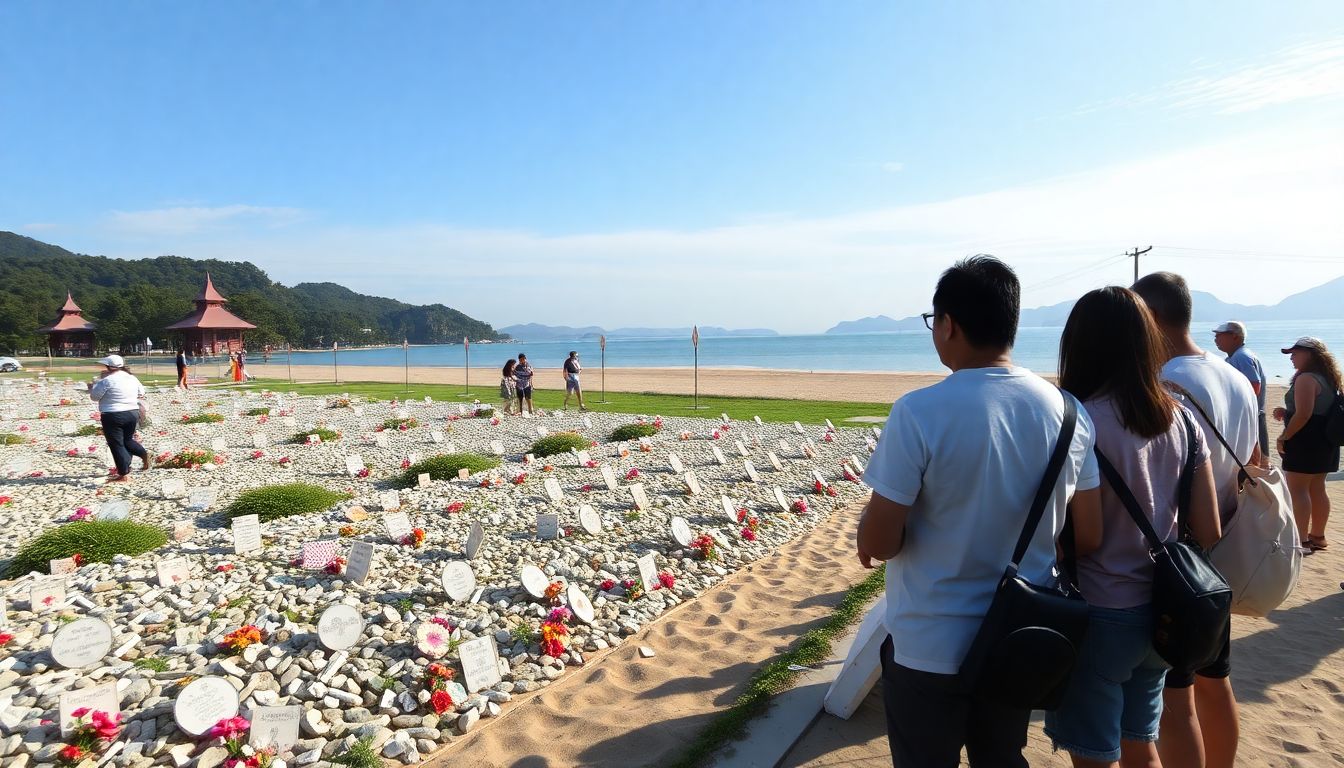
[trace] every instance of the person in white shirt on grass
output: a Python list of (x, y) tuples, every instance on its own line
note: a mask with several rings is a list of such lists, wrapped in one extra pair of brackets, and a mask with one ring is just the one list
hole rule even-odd
[(90, 382), (89, 397), (98, 404), (105, 439), (113, 458), (117, 474), (110, 482), (126, 482), (129, 478), (132, 456), (141, 458), (144, 471), (150, 469), (152, 462), (146, 450), (135, 439), (140, 413), (140, 402), (147, 396), (143, 385), (127, 368), (121, 355), (112, 354), (99, 361), (105, 368)]
[[(1247, 378), (1218, 355), (1210, 354), (1197, 346), (1190, 335), (1193, 302), (1185, 279), (1170, 272), (1157, 272), (1141, 278), (1132, 288), (1147, 304), (1165, 340), (1167, 361), (1162, 368), (1162, 378), (1188, 392), (1190, 407), (1204, 431), (1216, 485), (1221, 523), (1224, 530), (1236, 510), (1240, 469), (1236, 460), (1248, 465), (1260, 463), (1257, 396)], [(1230, 633), (1218, 660), (1202, 670), (1172, 670), (1167, 674), (1159, 749), (1163, 765), (1196, 768), (1233, 768), (1239, 736), (1238, 713), (1230, 678)], [(1237, 455), (1231, 455), (1214, 433), (1221, 434)]]
[[(1030, 713), (974, 700), (958, 672), (1008, 563), (1060, 432), (1067, 395), (1028, 370), (1013, 366), (1010, 355), (1019, 321), (1020, 287), (1013, 270), (990, 256), (976, 256), (957, 263), (941, 276), (933, 297), (933, 312), (925, 315), (939, 358), (953, 372), (938, 384), (907, 394), (896, 402), (863, 480), (874, 490), (858, 526), (857, 554), (864, 567), (886, 560), (887, 639), (882, 648), (883, 693), (893, 764), (899, 768), (956, 768), (964, 746), (972, 766), (1028, 768), (1023, 756)], [(1080, 555), (1100, 544), (1101, 517), (1098, 470), (1093, 453), (1093, 427), (1080, 407), (1075, 432), (1053, 495), (1021, 565), (1022, 576), (1036, 583), (1050, 583), (1056, 564), (1056, 541), (1071, 509)]]

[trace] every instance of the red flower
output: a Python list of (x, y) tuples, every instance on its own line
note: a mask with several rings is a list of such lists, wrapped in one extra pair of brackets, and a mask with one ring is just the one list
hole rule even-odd
[(755, 541), (757, 537), (756, 533), (750, 528), (742, 528), (741, 534), (744, 539), (748, 541)]
[(67, 745), (58, 753), (61, 759), (69, 763), (74, 764), (82, 761), (86, 754), (86, 751), (75, 745)]
[(667, 571), (663, 571), (658, 574), (658, 579), (661, 587), (669, 589), (673, 588), (675, 584), (675, 579), (671, 573)]
[(407, 459), (403, 459), (400, 465), (401, 469), (405, 470), (411, 467), (411, 462)]
[(234, 570), (235, 567), (234, 564), (228, 563), (217, 565), (216, 570), (218, 572), (228, 572)]
[(792, 511), (799, 513), (805, 513), (809, 510), (807, 503), (804, 499), (800, 498), (794, 501), (792, 505)]
[(236, 739), (247, 733), (250, 726), (249, 721), (245, 718), (235, 716), (218, 721), (210, 730), (210, 737), (231, 740)]
[(91, 718), (91, 726), (95, 735), (101, 740), (110, 742), (116, 738), (120, 730), (121, 714), (111, 716), (102, 711), (93, 711)]
[(76, 566), (82, 566), (85, 562), (84, 556), (80, 553), (76, 553), (73, 555), (73, 559)]
[(526, 473), (521, 472), (514, 476), (512, 480), (513, 484), (517, 485), (521, 485), (526, 479)]
[(447, 505), (444, 512), (453, 513), (461, 512), (464, 508), (464, 503), (460, 501), (454, 501)]
[(589, 492), (593, 489), (591, 484), (584, 484), (580, 489), (585, 492)]
[(825, 487), (822, 481), (818, 480), (814, 482), (814, 492), (818, 494), (824, 493)]
[(454, 704), (452, 697), (446, 690), (441, 689), (434, 691), (431, 695), (430, 702), (437, 715), (441, 715), (453, 708)]
[[(615, 584), (615, 581), (611, 579), (606, 579), (601, 583), (600, 588), (604, 591), (608, 591), (614, 588)], [(6, 636), (0, 636), (1, 638)]]
[(10, 633), (4, 633), (0, 632), (0, 646), (4, 646), (10, 642), (14, 639), (14, 635)]
[(594, 460), (588, 460), (585, 465), (588, 468), (598, 468), (598, 463)]
[(640, 475), (640, 471), (636, 468), (632, 468), (626, 473), (625, 478), (627, 481), (637, 479)]

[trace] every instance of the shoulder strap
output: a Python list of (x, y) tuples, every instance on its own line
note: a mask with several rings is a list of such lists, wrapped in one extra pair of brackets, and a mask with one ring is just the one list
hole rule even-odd
[(1163, 543), (1153, 527), (1151, 522), (1141, 508), (1137, 500), (1117, 470), (1099, 449), (1094, 447), (1094, 451), (1100, 470), (1133, 520), (1144, 535), (1148, 542), (1151, 549), (1155, 550), (1161, 548)]
[(1014, 550), (1011, 563), (1012, 568), (1016, 571), (1024, 557), (1041, 519), (1046, 505), (1053, 492), (1065, 459), (1070, 449), (1077, 421), (1077, 406), (1074, 398), (1061, 390), (1064, 403), (1064, 414), (1058, 438), (1024, 526)]
[(1170, 390), (1183, 396), (1189, 405), (1199, 413), (1209, 429), (1225, 449), (1240, 469), (1239, 482), (1249, 481), (1254, 485), (1256, 481), (1249, 474), (1246, 470), (1246, 465), (1240, 460), (1235, 451), (1226, 440), (1208, 414), (1190, 392), (1177, 383), (1168, 380), (1163, 382)]
[(1187, 455), (1185, 464), (1178, 482), (1177, 511), (1178, 522), (1182, 531), (1184, 529), (1191, 497), (1194, 475), (1194, 466), (1198, 458), (1195, 436), (1195, 426), (1189, 414), (1183, 409), (1178, 409), (1187, 440)]

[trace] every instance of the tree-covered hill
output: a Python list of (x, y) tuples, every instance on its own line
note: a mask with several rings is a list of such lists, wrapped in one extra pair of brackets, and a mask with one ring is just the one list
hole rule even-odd
[(162, 328), (187, 315), (208, 271), (217, 287), (229, 300), (228, 309), (259, 327), (246, 335), (247, 346), (255, 350), (262, 345), (291, 343), (297, 347), (329, 346), (334, 340), (346, 344), (398, 343), (405, 337), (412, 343), (459, 342), (464, 335), (474, 340), (508, 338), (485, 323), (441, 304), (418, 306), (390, 299), (363, 295), (333, 283), (303, 283), (290, 288), (275, 282), (252, 263), (186, 259), (172, 255), (135, 261), (83, 255), (13, 233), (0, 231), (0, 351), (41, 353), (46, 349), (36, 329), (53, 321), (68, 289), (98, 330), (98, 347), (136, 347), (148, 336), (158, 349), (172, 346), (172, 336)]

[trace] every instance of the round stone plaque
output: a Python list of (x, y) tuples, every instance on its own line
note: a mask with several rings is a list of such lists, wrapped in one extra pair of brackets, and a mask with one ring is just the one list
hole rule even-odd
[(575, 618), (589, 625), (594, 619), (595, 615), (593, 605), (589, 599), (578, 585), (572, 584), (568, 588), (566, 594), (568, 605)]
[(178, 727), (187, 734), (194, 736), (205, 735), (218, 721), (236, 716), (239, 710), (238, 693), (228, 681), (221, 677), (202, 677), (193, 681), (180, 691), (174, 705), (174, 718)]
[(674, 541), (681, 546), (685, 547), (689, 546), (692, 540), (692, 532), (687, 522), (683, 517), (672, 517), (671, 524), (671, 531)]
[(468, 599), (476, 588), (477, 583), (470, 565), (459, 561), (446, 564), (442, 572), (441, 582), (445, 592), (453, 601), (462, 601)]
[(602, 531), (602, 525), (600, 517), (593, 507), (585, 504), (580, 507), (579, 512), (579, 519), (581, 527), (588, 533), (592, 535), (599, 535)]
[(98, 663), (111, 652), (113, 633), (111, 627), (100, 618), (86, 617), (64, 625), (55, 633), (50, 650), (53, 659), (58, 665), (70, 669), (87, 667)]
[(529, 595), (536, 599), (540, 599), (545, 596), (545, 592), (550, 583), (544, 572), (534, 565), (527, 565), (522, 568), (519, 574), (520, 581)]
[(344, 650), (356, 644), (362, 636), (365, 628), (365, 621), (357, 608), (344, 604), (337, 604), (329, 607), (322, 613), (317, 624), (317, 630), (320, 642), (330, 650)]

